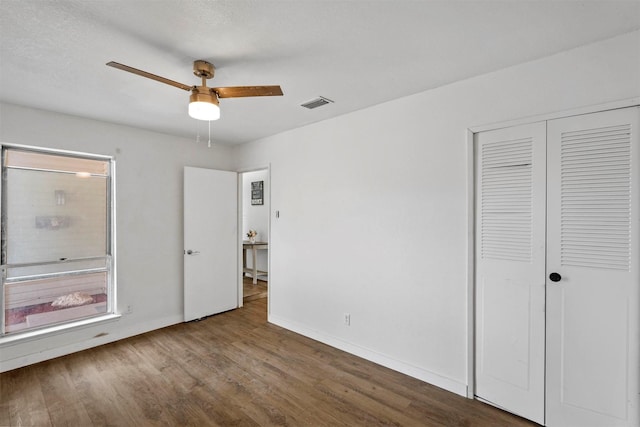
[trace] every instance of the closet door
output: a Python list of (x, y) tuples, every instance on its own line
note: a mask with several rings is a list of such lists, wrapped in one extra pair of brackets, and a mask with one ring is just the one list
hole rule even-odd
[(544, 122), (476, 134), (477, 164), (476, 245), (476, 395), (480, 399), (539, 423), (544, 423), (544, 366), (545, 322), (544, 313), (545, 291), (545, 155), (546, 126)]
[(639, 317), (638, 302), (640, 298), (639, 253), (639, 220), (640, 178), (638, 171), (640, 146), (638, 138), (639, 108), (624, 109), (548, 121), (548, 218), (547, 303), (547, 426), (639, 426)]

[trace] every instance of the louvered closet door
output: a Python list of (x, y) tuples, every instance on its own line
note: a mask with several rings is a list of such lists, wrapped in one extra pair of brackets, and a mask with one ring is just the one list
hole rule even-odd
[(638, 353), (640, 281), (638, 270), (640, 257), (638, 243), (640, 235), (638, 210), (640, 194), (638, 123), (639, 119), (638, 107), (548, 121), (548, 273), (558, 273), (561, 278), (557, 281), (547, 281), (547, 426), (640, 426)]
[(477, 165), (476, 246), (476, 396), (481, 399), (539, 423), (544, 423), (544, 359), (545, 237), (545, 136), (546, 126), (544, 122), (476, 134)]

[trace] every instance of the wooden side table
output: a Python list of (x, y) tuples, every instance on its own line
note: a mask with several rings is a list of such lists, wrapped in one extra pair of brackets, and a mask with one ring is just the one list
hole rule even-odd
[[(257, 283), (257, 275), (268, 275), (268, 271), (257, 270), (257, 250), (268, 250), (268, 242), (258, 242), (252, 243), (249, 241), (243, 241), (243, 277), (245, 273), (252, 273), (253, 283), (255, 286)], [(252, 268), (247, 268), (247, 250), (252, 250)]]

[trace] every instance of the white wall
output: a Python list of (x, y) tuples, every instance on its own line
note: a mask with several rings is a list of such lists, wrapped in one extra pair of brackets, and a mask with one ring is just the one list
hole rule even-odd
[[(45, 147), (114, 156), (116, 160), (118, 288), (118, 304), (121, 311), (130, 304), (134, 310), (132, 314), (123, 316), (117, 321), (12, 345), (0, 344), (0, 371), (13, 368), (180, 322), (183, 318), (183, 166), (193, 166), (231, 170), (232, 164), (230, 148), (215, 146), (209, 150), (205, 144), (196, 145), (192, 140), (106, 123), (0, 103), (0, 142)], [(104, 332), (108, 335), (95, 337)]]
[[(243, 188), (242, 197), (242, 234), (245, 240), (247, 239), (246, 234), (250, 228), (258, 232), (255, 240), (269, 242), (268, 228), (269, 214), (269, 174), (267, 169), (249, 172), (246, 172), (241, 175)], [(251, 182), (263, 181), (263, 205), (251, 205)], [(259, 250), (257, 253), (257, 269), (264, 271), (268, 271), (268, 254), (266, 250)], [(247, 267), (253, 267), (251, 253), (247, 252)]]
[[(271, 243), (270, 320), (276, 323), (461, 394), (467, 393), (467, 168), (466, 131), (471, 127), (640, 96), (640, 32), (636, 32), (394, 101), (256, 141), (236, 148), (238, 167), (271, 163), (271, 209), (280, 211), (280, 220), (272, 216)], [(344, 313), (351, 313), (351, 326), (344, 326)]]

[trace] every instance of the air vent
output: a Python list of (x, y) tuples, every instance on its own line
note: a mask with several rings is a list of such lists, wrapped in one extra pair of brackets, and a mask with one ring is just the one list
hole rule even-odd
[(321, 96), (303, 103), (300, 105), (308, 109), (312, 109), (317, 108), (330, 103), (333, 103), (333, 101), (324, 97)]

